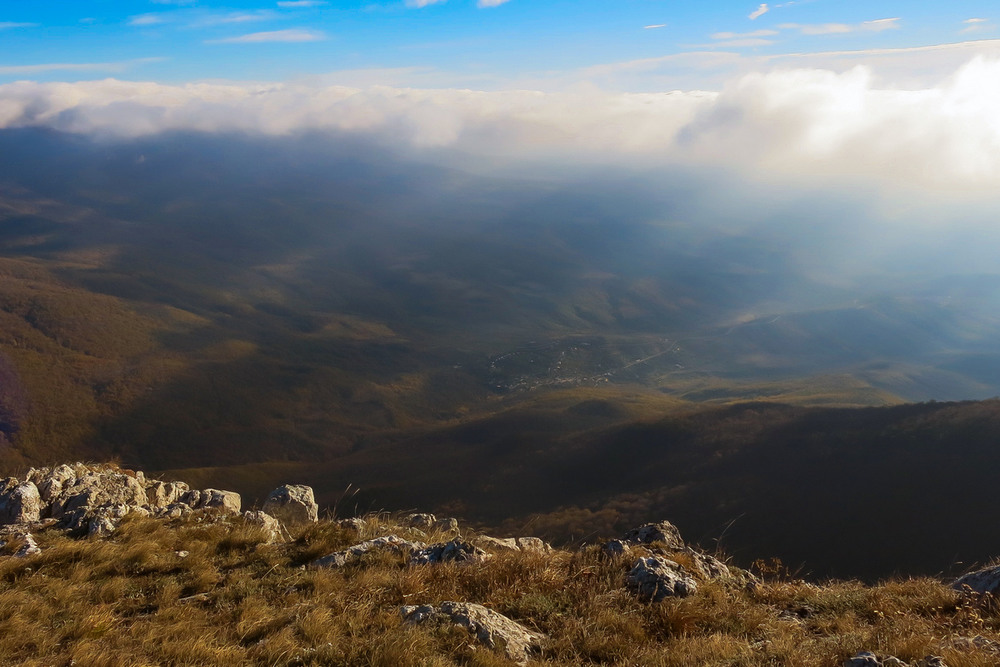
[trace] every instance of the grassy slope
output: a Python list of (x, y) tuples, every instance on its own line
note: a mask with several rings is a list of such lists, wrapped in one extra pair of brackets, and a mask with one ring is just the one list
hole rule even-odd
[(1000, 642), (1000, 617), (995, 606), (963, 598), (934, 578), (893, 579), (869, 587), (849, 580), (808, 583), (761, 563), (762, 584), (752, 587), (724, 582), (703, 582), (694, 596), (647, 605), (626, 590), (624, 579), (633, 559), (604, 559), (596, 547), (550, 553), (499, 554), (484, 563), (407, 566), (403, 555), (375, 554), (338, 571), (303, 569), (312, 559), (369, 537), (390, 532), (412, 537), (385, 516), (369, 518), (361, 536), (325, 522), (297, 531), (292, 543), (268, 545), (262, 532), (235, 519), (220, 524), (202, 516), (168, 523), (146, 519), (128, 519), (110, 539), (71, 540), (53, 529), (37, 534), (43, 553), (25, 559), (0, 556), (0, 664), (113, 666), (159, 664), (196, 665), (505, 665), (511, 663), (474, 643), (464, 629), (404, 625), (398, 607), (454, 600), (481, 603), (549, 637), (540, 665), (722, 665), (753, 667), (776, 664), (833, 667), (863, 649), (912, 661), (930, 654), (942, 655), (950, 667), (984, 667), (996, 659), (990, 652), (958, 647), (954, 641), (965, 636)]

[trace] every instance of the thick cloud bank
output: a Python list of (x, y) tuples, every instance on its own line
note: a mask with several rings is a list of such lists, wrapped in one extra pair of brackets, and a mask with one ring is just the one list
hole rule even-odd
[(659, 94), (557, 93), (518, 91), (423, 90), (385, 87), (356, 88), (297, 85), (193, 84), (176, 86), (113, 80), (72, 83), (19, 82), (0, 86), (0, 127), (49, 127), (69, 132), (138, 136), (173, 130), (261, 132), (275, 135), (321, 129), (365, 133), (393, 145), (416, 148), (445, 147), (486, 155), (624, 163), (723, 166), (765, 174), (876, 179), (961, 190), (995, 188), (1000, 180), (1000, 62), (976, 58), (935, 86), (913, 91), (879, 87), (870, 71), (860, 67), (841, 74), (823, 70), (793, 69), (746, 75), (729, 83), (720, 92), (676, 91)]

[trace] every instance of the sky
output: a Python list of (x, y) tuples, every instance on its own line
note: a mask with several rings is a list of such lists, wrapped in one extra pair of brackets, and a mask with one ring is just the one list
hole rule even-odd
[(285, 81), (317, 76), (344, 83), (462, 87), (491, 90), (513, 88), (556, 89), (588, 81), (606, 88), (648, 92), (673, 87), (715, 87), (723, 75), (767, 64), (797, 65), (839, 60), (852, 63), (890, 57), (876, 51), (918, 49), (1000, 38), (990, 2), (919, 3), (892, 1), (801, 0), (761, 4), (736, 0), (701, 2), (670, 0), (281, 0), (225, 3), (208, 0), (52, 0), (0, 4), (0, 83), (26, 79), (37, 81), (72, 81), (110, 77), (166, 83), (215, 80)]
[(354, 133), (401, 150), (462, 155), (499, 168), (522, 163), (711, 170), (734, 175), (748, 188), (821, 187), (885, 192), (887, 217), (913, 208), (911, 193), (992, 202), (1000, 184), (1000, 23), (994, 3), (966, 0), (948, 3), (824, 0), (682, 2), (678, 0), (278, 0), (222, 4), (208, 0), (64, 0), (32, 3), (0, 2), (0, 128), (41, 127), (92, 135), (132, 137), (177, 130), (207, 132), (234, 131), (279, 135), (318, 130)]

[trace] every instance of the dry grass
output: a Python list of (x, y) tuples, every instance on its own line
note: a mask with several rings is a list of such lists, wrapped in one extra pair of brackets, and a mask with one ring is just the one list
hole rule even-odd
[(462, 629), (413, 627), (400, 622), (399, 605), (465, 600), (483, 604), (551, 637), (538, 663), (554, 665), (714, 665), (734, 667), (774, 665), (835, 666), (861, 649), (912, 660), (931, 654), (943, 655), (950, 667), (996, 665), (996, 655), (954, 647), (955, 638), (980, 636), (1000, 641), (1000, 615), (995, 607), (964, 599), (934, 579), (907, 579), (868, 586), (855, 582), (812, 583), (773, 575), (756, 586), (704, 581), (695, 596), (652, 604), (640, 602), (623, 587), (631, 558), (607, 560), (593, 547), (573, 552), (498, 554), (484, 563), (410, 567), (401, 554), (383, 553), (337, 571), (303, 568), (311, 559), (390, 530), (391, 517), (372, 517), (361, 536), (326, 522), (301, 530), (292, 544), (268, 545), (264, 533), (237, 520), (196, 517), (170, 523), (144, 519), (128, 520), (109, 540), (72, 540), (53, 530), (37, 534), (43, 553), (23, 559), (0, 555), (0, 664), (23, 665), (499, 665), (508, 664), (501, 656), (480, 647)]

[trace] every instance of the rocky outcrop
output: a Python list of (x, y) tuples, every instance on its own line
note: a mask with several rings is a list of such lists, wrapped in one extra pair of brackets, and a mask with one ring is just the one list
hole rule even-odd
[(0, 485), (0, 524), (17, 524), (38, 522), (41, 517), (43, 505), (39, 491), (35, 484), (29, 481), (19, 482), (14, 478), (6, 478)]
[(466, 628), (483, 646), (505, 653), (506, 658), (519, 664), (524, 664), (541, 651), (545, 635), (531, 631), (506, 616), (478, 604), (459, 602), (443, 602), (438, 606), (406, 606), (399, 608), (404, 621), (411, 623), (446, 623)]
[(980, 594), (992, 594), (996, 595), (1000, 589), (1000, 566), (996, 566), (981, 569), (967, 574), (954, 581), (952, 586), (955, 590)]
[(913, 663), (908, 663), (894, 656), (887, 656), (880, 658), (874, 653), (869, 651), (863, 651), (844, 661), (843, 667), (948, 667), (940, 656), (928, 656)]
[(413, 552), (410, 559), (411, 565), (420, 565), (447, 562), (476, 562), (484, 560), (488, 556), (485, 551), (468, 542), (457, 538), (446, 543), (438, 543)]
[(650, 523), (628, 531), (623, 538), (623, 542), (634, 545), (642, 544), (646, 545), (660, 543), (667, 549), (676, 550), (684, 549), (685, 545), (676, 526), (668, 521), (662, 521), (657, 523)]
[(315, 501), (313, 488), (303, 485), (284, 485), (271, 492), (265, 502), (262, 510), (275, 518), (286, 526), (294, 526), (315, 523), (318, 519), (318, 506)]
[(536, 537), (497, 538), (484, 535), (479, 535), (472, 542), (476, 546), (493, 553), (512, 552), (547, 552), (551, 551), (552, 547), (541, 539)]
[(285, 533), (281, 524), (277, 519), (263, 511), (257, 510), (252, 510), (244, 513), (244, 519), (248, 525), (259, 527), (268, 535), (267, 543), (279, 542)]
[(698, 587), (696, 582), (680, 565), (675, 562), (659, 556), (651, 556), (638, 559), (627, 576), (627, 584), (641, 599), (657, 602), (669, 597), (685, 597), (696, 592)]
[(352, 546), (345, 550), (339, 551), (317, 559), (311, 563), (311, 567), (322, 568), (340, 568), (357, 561), (367, 554), (374, 552), (387, 550), (396, 553), (411, 553), (418, 552), (426, 547), (425, 543), (409, 541), (394, 535), (388, 535), (363, 542)]
[(241, 501), (238, 493), (210, 488), (203, 491), (192, 490), (184, 482), (167, 482), (146, 479), (144, 474), (106, 465), (89, 466), (81, 463), (29, 470), (24, 481), (9, 478), (0, 483), (0, 525), (32, 524), (45, 519), (54, 519), (63, 527), (78, 534), (103, 535), (113, 532), (125, 515), (137, 513), (142, 515), (172, 518), (182, 516), (199, 509), (231, 514), (239, 513)]

